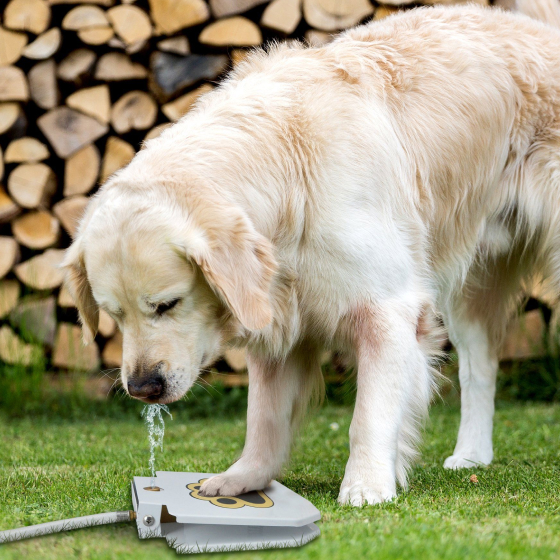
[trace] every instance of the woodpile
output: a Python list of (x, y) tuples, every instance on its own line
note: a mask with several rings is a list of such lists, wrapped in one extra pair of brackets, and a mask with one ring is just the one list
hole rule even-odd
[[(122, 338), (111, 318), (100, 313), (99, 335), (90, 347), (82, 347), (74, 304), (62, 285), (62, 273), (58, 267), (89, 199), (100, 183), (129, 162), (145, 140), (156, 136), (188, 112), (199, 97), (205, 94), (253, 47), (272, 40), (300, 38), (317, 47), (329, 41), (333, 33), (369, 19), (380, 19), (419, 3), (431, 4), (436, 1), (380, 0), (169, 0), (9, 0), (2, 3), (0, 33), (0, 361), (30, 363), (42, 354), (54, 368), (91, 370), (100, 366), (118, 367), (122, 360)], [(236, 373), (246, 370), (244, 352), (229, 350), (221, 364)], [(517, 351), (510, 345), (504, 352), (510, 356), (527, 355), (529, 346)], [(541, 328), (531, 317), (528, 329)], [(440, 3), (461, 3), (461, 0), (445, 0)]]

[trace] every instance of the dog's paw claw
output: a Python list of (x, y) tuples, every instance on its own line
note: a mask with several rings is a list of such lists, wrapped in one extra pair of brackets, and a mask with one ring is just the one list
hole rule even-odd
[(352, 485), (342, 487), (338, 499), (339, 504), (344, 505), (351, 505), (357, 507), (361, 507), (367, 505), (374, 505), (389, 501), (390, 501), (396, 497), (396, 492), (390, 490), (378, 489), (365, 483), (356, 483)]

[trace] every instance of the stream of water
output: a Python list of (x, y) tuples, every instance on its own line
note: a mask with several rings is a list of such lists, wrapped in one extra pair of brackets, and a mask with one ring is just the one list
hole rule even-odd
[(162, 404), (151, 404), (145, 406), (142, 411), (145, 422), (148, 429), (148, 437), (150, 448), (149, 467), (151, 475), (151, 487), (155, 488), (155, 478), (156, 474), (155, 463), (155, 453), (157, 447), (163, 452), (163, 442), (165, 430), (165, 421), (162, 412), (164, 412), (173, 418), (167, 406)]

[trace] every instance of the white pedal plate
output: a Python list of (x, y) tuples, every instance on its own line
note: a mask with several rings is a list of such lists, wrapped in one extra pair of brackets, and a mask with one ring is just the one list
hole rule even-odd
[(308, 501), (275, 480), (263, 491), (255, 491), (233, 497), (227, 496), (207, 497), (199, 495), (199, 488), (204, 480), (215, 475), (206, 473), (156, 472), (155, 485), (160, 491), (152, 491), (150, 477), (135, 477), (132, 483), (132, 496), (140, 538), (165, 537), (170, 545), (181, 553), (245, 550), (300, 546), (317, 537), (321, 533), (314, 522), (320, 520), (320, 512)]

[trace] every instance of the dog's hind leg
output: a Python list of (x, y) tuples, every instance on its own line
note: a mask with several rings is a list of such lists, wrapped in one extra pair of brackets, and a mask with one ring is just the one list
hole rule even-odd
[(508, 323), (519, 303), (522, 295), (521, 283), (529, 274), (532, 262), (531, 251), (527, 252), (522, 246), (510, 248), (505, 252), (474, 265), (463, 289), (448, 306), (444, 316), (450, 339), (457, 351), (459, 360), (459, 377), (461, 389), (461, 419), (457, 443), (453, 454), (444, 461), (445, 468), (467, 468), (479, 464), (489, 464), (493, 458), (492, 438), (495, 391), (498, 366), (498, 353)]
[(489, 257), (473, 265), (463, 291), (449, 306), (446, 317), (450, 338), (457, 350), (459, 358), (459, 375), (461, 387), (461, 419), (457, 443), (453, 455), (445, 459), (444, 466), (448, 468), (459, 468), (490, 463), (493, 457), (492, 435), (496, 378), (498, 366), (498, 353), (507, 325), (522, 297), (522, 285), (537, 275), (547, 278), (554, 294), (560, 294), (560, 238), (558, 194), (560, 190), (560, 129), (551, 136), (550, 144), (541, 143), (525, 161), (522, 172), (517, 175), (515, 206), (505, 213), (502, 224), (496, 224), (484, 241), (489, 247), (493, 240), (502, 239), (494, 251), (488, 250)]
[(292, 352), (284, 361), (268, 360), (250, 353), (248, 355), (249, 381), (249, 391), (246, 441), (242, 456), (225, 472), (207, 480), (201, 487), (201, 493), (206, 496), (225, 495), (236, 495), (252, 490), (260, 490), (266, 487), (280, 472), (289, 455), (293, 432), (313, 396), (321, 396), (324, 388), (319, 359), (319, 352), (308, 347)]
[(444, 467), (452, 469), (473, 467), (479, 464), (489, 464), (493, 457), (492, 438), (495, 388), (498, 365), (497, 353), (492, 343), (486, 326), (476, 321), (457, 314), (448, 321), (448, 327), (450, 338), (458, 352), (459, 362), (459, 376), (461, 388), (461, 419), (457, 443), (453, 455), (445, 460)]

